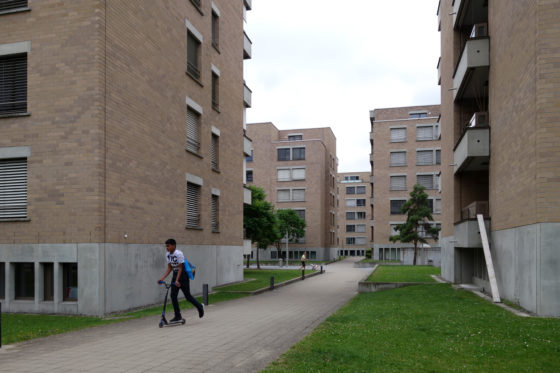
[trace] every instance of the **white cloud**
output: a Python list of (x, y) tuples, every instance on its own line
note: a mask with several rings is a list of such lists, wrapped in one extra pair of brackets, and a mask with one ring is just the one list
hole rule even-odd
[(343, 2), (331, 0), (255, 0), (252, 9), (248, 14), (247, 32), (253, 43), (253, 59), (245, 62), (245, 78), (253, 93), (252, 107), (247, 114), (248, 122), (273, 122), (279, 129), (304, 128), (330, 126), (336, 136), (340, 172), (369, 170), (370, 134), (369, 109), (440, 103), (436, 66), (439, 53), (439, 34), (437, 30), (437, 0), (347, 0)]

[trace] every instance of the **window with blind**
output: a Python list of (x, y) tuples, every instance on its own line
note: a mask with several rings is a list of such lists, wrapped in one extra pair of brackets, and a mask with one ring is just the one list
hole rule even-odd
[(356, 190), (355, 187), (346, 187), (346, 194), (356, 194)]
[(346, 220), (355, 220), (356, 218), (356, 213), (354, 212), (346, 212)]
[(199, 210), (200, 190), (200, 186), (193, 183), (187, 182), (187, 228), (200, 228), (200, 215)]
[(253, 182), (253, 170), (247, 170), (246, 173), (246, 181), (249, 182)]
[(355, 244), (358, 245), (365, 245), (366, 241), (366, 237), (355, 237)]
[(405, 142), (406, 140), (406, 128), (391, 128), (390, 131), (390, 142)]
[(353, 207), (357, 206), (357, 204), (356, 199), (346, 199), (346, 206), (349, 207)]
[(390, 152), (390, 166), (406, 166), (406, 152), (404, 151), (401, 151), (397, 152)]
[(27, 159), (5, 159), (0, 161), (0, 220), (27, 218)]
[(280, 181), (290, 181), (291, 179), (291, 170), (289, 169), (277, 169), (277, 180)]
[(346, 225), (346, 232), (352, 233), (350, 232), (355, 232), (355, 225)]
[(289, 161), (290, 159), (290, 148), (277, 148), (277, 160), (280, 161)]
[(14, 10), (24, 8), (28, 8), (28, 1), (26, 0), (1, 0), (0, 3), (0, 13)]
[(219, 46), (219, 17), (216, 13), (216, 12), (212, 11), (212, 22), (211, 26), (212, 36), (212, 45), (216, 48), (220, 47)]
[(434, 151), (432, 150), (417, 150), (417, 165), (433, 165), (434, 163)]
[(435, 155), (436, 163), (434, 164), (440, 165), (441, 163), (441, 151), (440, 149), (436, 149), (435, 151)]
[(305, 160), (305, 148), (303, 147), (300, 147), (296, 148), (292, 148), (292, 160)]
[(396, 214), (398, 215), (403, 214), (402, 211), (402, 207), (406, 201), (407, 200), (403, 199), (401, 200), (391, 200), (390, 203), (390, 214)]
[(212, 232), (219, 232), (219, 196), (215, 195), (212, 195), (211, 202), (211, 218)]
[(355, 225), (355, 232), (358, 233), (364, 233), (366, 232), (366, 228), (365, 224), (359, 224)]
[(292, 171), (292, 179), (295, 180), (305, 180), (306, 176), (306, 172), (305, 168), (293, 168)]
[(365, 201), (367, 200), (363, 199), (357, 199), (356, 202), (356, 206), (365, 206)]
[(409, 114), (409, 119), (413, 119), (426, 118), (427, 116), (427, 112), (412, 112), (410, 113)]
[(397, 176), (390, 176), (390, 190), (405, 190), (407, 189), (406, 182), (406, 176), (404, 175), (402, 175)]
[(291, 196), (290, 191), (290, 189), (280, 189), (278, 190), (277, 191), (277, 199), (279, 202), (283, 202), (290, 201)]
[(212, 134), (211, 147), (211, 161), (212, 169), (215, 170), (219, 170), (219, 138), (216, 134)]
[(187, 107), (187, 150), (197, 154), (199, 153), (200, 144), (199, 141), (199, 129), (200, 115), (189, 107)]
[(417, 138), (416, 136), (417, 141), (427, 141), (436, 139), (436, 133), (434, 125), (428, 125), (426, 126), (417, 126)]
[(305, 189), (293, 189), (292, 192), (292, 200), (295, 201), (305, 201)]
[(289, 135), (288, 138), (289, 141), (301, 141), (302, 139), (302, 135)]
[(212, 75), (212, 106), (215, 110), (219, 110), (219, 76), (213, 72)]
[(354, 245), (355, 243), (355, 237), (346, 237), (346, 244), (349, 245)]
[(187, 30), (187, 73), (196, 79), (200, 79), (200, 45), (201, 45), (200, 41), (196, 38), (194, 34)]
[(358, 220), (362, 220), (366, 219), (366, 212), (360, 211), (358, 212), (356, 212), (356, 219)]
[(294, 210), (298, 215), (301, 219), (305, 220), (305, 210), (303, 209), (294, 209)]
[(356, 194), (365, 194), (366, 190), (365, 191), (365, 186), (357, 186), (356, 189)]
[(425, 175), (417, 175), (417, 183), (423, 186), (424, 186), (425, 189), (429, 190), (433, 189), (437, 189), (437, 184), (435, 181), (436, 175), (432, 174), (427, 174)]
[(0, 57), (0, 115), (18, 114), (27, 112), (27, 54), (20, 54), (18, 55), (10, 55)]

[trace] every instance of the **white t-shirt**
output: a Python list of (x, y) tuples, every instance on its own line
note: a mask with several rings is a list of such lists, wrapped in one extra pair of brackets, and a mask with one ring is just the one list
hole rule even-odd
[(167, 263), (171, 265), (173, 269), (174, 273), (178, 271), (180, 266), (183, 265), (184, 261), (184, 255), (181, 250), (175, 249), (173, 253), (172, 254), (168, 252), (166, 255)]

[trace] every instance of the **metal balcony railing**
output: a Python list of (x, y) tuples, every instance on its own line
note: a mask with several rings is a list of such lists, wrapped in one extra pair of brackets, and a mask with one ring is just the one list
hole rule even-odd
[(489, 201), (476, 201), (471, 203), (465, 207), (461, 211), (461, 220), (469, 220), (476, 219), (478, 214), (482, 214), (485, 219), (489, 219)]

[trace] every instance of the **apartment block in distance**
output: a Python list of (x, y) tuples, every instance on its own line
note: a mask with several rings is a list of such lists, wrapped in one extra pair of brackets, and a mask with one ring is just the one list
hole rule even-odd
[(337, 246), (340, 248), (336, 256), (365, 256), (366, 251), (371, 249), (373, 240), (373, 207), (371, 175), (370, 172), (349, 172), (345, 173), (339, 173), (337, 179), (338, 180), (337, 191), (339, 204), (338, 213), (338, 239)]
[[(370, 139), (372, 150), (370, 157), (373, 179), (373, 215), (374, 233), (373, 258), (379, 260), (398, 260), (405, 264), (413, 264), (414, 247), (412, 243), (390, 242), (389, 237), (396, 234), (395, 225), (406, 222), (406, 216), (401, 211), (402, 206), (409, 198), (415, 184), (420, 184), (425, 187), (435, 226), (441, 227), (441, 191), (440, 187), (441, 151), (439, 125), (440, 107), (438, 105), (378, 109), (370, 111), (371, 132)], [(420, 244), (417, 253), (417, 264), (425, 264), (440, 265), (440, 247), (438, 242), (430, 238), (426, 234), (427, 244)]]
[[(331, 129), (327, 127), (323, 128), (280, 130), (272, 123), (249, 123), (247, 127), (247, 134), (252, 140), (252, 153), (247, 164), (247, 182), (264, 189), (268, 200), (278, 209), (294, 209), (306, 222), (306, 235), (297, 243), (288, 243), (288, 260), (298, 260), (305, 251), (308, 259), (325, 260), (336, 256), (336, 217), (337, 213), (336, 180), (337, 170), (336, 139)], [(259, 257), (263, 259), (278, 259), (276, 246), (259, 252)]]
[(164, 240), (174, 238), (188, 259), (199, 268), (190, 288), (200, 293), (203, 282), (212, 286), (241, 280), (243, 244), (242, 216), (244, 197), (243, 176), (244, 140), (243, 133), (244, 99), (243, 58), (250, 58), (250, 43), (243, 30), (245, 10), (250, 9), (251, 1), (209, 0), (128, 1), (20, 0), (0, 2), (0, 181), (0, 297), (3, 311), (101, 315), (161, 301), (161, 290), (155, 282), (166, 270)]
[(482, 232), (486, 231), (499, 295), (538, 315), (547, 316), (560, 316), (560, 147), (560, 37), (560, 1), (491, 1), (441, 0), (438, 10), (438, 27), (441, 33), (441, 55), (438, 78), (441, 88), (441, 128), (443, 155), (442, 180), (444, 198), (442, 236), (442, 276), (449, 281), (476, 285), (489, 292), (491, 288), (483, 246)]

